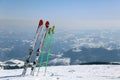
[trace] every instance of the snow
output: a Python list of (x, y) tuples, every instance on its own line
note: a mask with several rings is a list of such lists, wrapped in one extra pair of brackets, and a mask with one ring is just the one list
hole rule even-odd
[(16, 59), (11, 59), (9, 60), (4, 62), (4, 63), (8, 62), (12, 62), (17, 64), (21, 63), (24, 64), (24, 62)]
[(24, 64), (24, 62), (20, 60), (15, 59), (11, 59), (9, 60), (4, 62), (4, 65), (11, 65), (15, 66), (15, 65), (19, 66), (23, 66)]
[(47, 72), (45, 76), (44, 73), (45, 66), (44, 68), (43, 66), (40, 70), (40, 72), (38, 76), (34, 75), (36, 76), (31, 76), (29, 75), (30, 71), (30, 67), (28, 70), (27, 75), (23, 77), (24, 76), (20, 76), (20, 73), (21, 75), (23, 69), (7, 70), (0, 70), (0, 80), (120, 80), (120, 65), (75, 65), (73, 66), (52, 66), (47, 68)]

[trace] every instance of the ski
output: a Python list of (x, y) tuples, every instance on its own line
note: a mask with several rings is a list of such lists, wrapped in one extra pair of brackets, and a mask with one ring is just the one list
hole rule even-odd
[(51, 48), (50, 50), (52, 43), (53, 35), (55, 31), (55, 26), (53, 26), (50, 31), (50, 33), (48, 33), (50, 36), (50, 43), (48, 49), (48, 54), (46, 60), (45, 70), (45, 74), (43, 75), (46, 75), (47, 67), (49, 59), (50, 54), (51, 52)]
[(37, 77), (39, 72), (39, 71), (42, 65), (45, 52), (44, 49), (45, 51), (48, 41), (48, 40), (50, 36), (51, 27), (50, 29), (49, 27), (48, 34), (46, 36), (45, 41), (43, 45), (43, 49), (41, 53), (40, 61), (38, 66)]
[(36, 52), (36, 57), (34, 61), (33, 60), (33, 65), (32, 66), (30, 75), (34, 76), (35, 69), (39, 58), (39, 56), (41, 52), (43, 45), (45, 39), (48, 32), (49, 22), (47, 20), (45, 24), (46, 27), (42, 37), (42, 39), (40, 43), (39, 47)]
[(28, 66), (29, 66), (31, 57), (34, 49), (36, 45), (36, 43), (40, 34), (41, 30), (42, 30), (43, 20), (40, 20), (39, 23), (36, 33), (34, 40), (29, 51), (29, 54), (24, 64), (24, 68), (22, 74), (23, 77), (26, 73)]

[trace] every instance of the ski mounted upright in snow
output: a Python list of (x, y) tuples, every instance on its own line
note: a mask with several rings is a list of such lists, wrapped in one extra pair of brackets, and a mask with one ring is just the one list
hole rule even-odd
[[(38, 66), (37, 77), (39, 72), (39, 71), (42, 65), (45, 52), (46, 47), (48, 43), (49, 35), (47, 34), (44, 42), (43, 47), (41, 54), (40, 59)], [(49, 32), (51, 28), (49, 28), (48, 32), (49, 34)]]
[[(45, 73), (46, 75), (47, 66), (50, 53), (50, 49), (52, 44), (52, 40), (55, 28), (55, 26), (51, 27), (53, 28), (49, 28), (48, 33), (46, 36), (46, 37), (45, 41), (43, 45), (43, 49), (41, 55), (40, 61), (38, 66), (37, 77), (39, 73), (39, 71), (42, 65), (43, 59), (45, 52), (44, 50), (47, 49), (48, 51), (47, 54), (48, 52), (46, 59)], [(48, 46), (48, 50), (47, 48), (46, 46)]]
[(39, 36), (41, 31), (42, 31), (43, 21), (44, 20), (40, 20), (39, 23), (36, 33), (33, 43), (31, 46), (30, 51), (29, 49), (29, 54), (24, 64), (24, 68), (22, 74), (23, 77), (26, 73), (28, 66), (29, 66), (31, 57), (37, 42)]
[(48, 32), (49, 26), (49, 21), (46, 21), (45, 25), (46, 27), (42, 36), (42, 38), (38, 49), (37, 49), (35, 61), (34, 59), (33, 64), (32, 66), (30, 75), (34, 76), (35, 68), (36, 70), (36, 65), (37, 65), (40, 54), (42, 51), (43, 44), (45, 40), (46, 36)]
[[(46, 60), (45, 73), (46, 73), (48, 61), (51, 50), (50, 49), (52, 42), (52, 40), (54, 32), (55, 26), (54, 26), (51, 28), (49, 28), (49, 21), (46, 21), (45, 25), (45, 29), (43, 29), (42, 25), (43, 27), (43, 20), (40, 20), (39, 23), (36, 33), (35, 37), (30, 49), (29, 54), (24, 64), (24, 68), (22, 74), (22, 76), (26, 76), (25, 75), (27, 71), (28, 65), (29, 67), (31, 57), (32, 57), (33, 52), (36, 46), (36, 44), (40, 35), (40, 33), (41, 35), (42, 33), (41, 38), (38, 49), (37, 48), (36, 55), (35, 60), (34, 60), (31, 68), (31, 72), (30, 75), (34, 76), (35, 71), (36, 67), (38, 65), (38, 61), (41, 53), (41, 56), (38, 70), (37, 75), (39, 72), (39, 70), (42, 64), (43, 59), (44, 55), (44, 52), (46, 48), (48, 50), (47, 54), (48, 52)], [(45, 47), (48, 46), (47, 48)], [(49, 43), (48, 41), (49, 39)]]

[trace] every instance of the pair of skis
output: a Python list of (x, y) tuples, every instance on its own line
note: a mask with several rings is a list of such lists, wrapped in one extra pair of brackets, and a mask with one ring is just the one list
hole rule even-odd
[(48, 32), (49, 28), (49, 22), (47, 21), (45, 25), (46, 27), (46, 28), (43, 34), (42, 39), (40, 43), (39, 48), (38, 48), (36, 53), (36, 57), (33, 63), (33, 65), (31, 69), (31, 73), (30, 73), (33, 77), (34, 75), (35, 69), (37, 65), (40, 53), (41, 53), (44, 41)]
[[(27, 71), (28, 65), (29, 67), (31, 57), (35, 47), (38, 40), (38, 38), (40, 34), (41, 30), (42, 32), (43, 20), (40, 20), (39, 23), (36, 33), (35, 38), (29, 52), (29, 54), (24, 64), (24, 69), (22, 73), (22, 76), (26, 76), (25, 75)], [(44, 41), (46, 36), (48, 32), (49, 26), (49, 21), (46, 21), (45, 26), (46, 26), (44, 30), (44, 32), (42, 36), (42, 39), (40, 43), (39, 48), (38, 48), (36, 53), (36, 57), (33, 63), (31, 70), (31, 75), (34, 75), (34, 71), (36, 67), (39, 57), (39, 56), (41, 52)]]
[[(38, 67), (37, 76), (38, 76), (39, 71), (42, 65), (43, 59), (45, 53), (44, 50), (46, 49), (46, 46), (48, 46), (48, 52), (47, 53), (48, 53), (46, 58), (45, 73), (46, 74), (47, 66), (48, 64), (49, 57), (51, 52), (50, 47), (51, 48), (51, 45), (52, 45), (53, 34), (54, 34), (55, 26), (52, 27), (52, 28), (49, 28), (49, 30), (48, 30), (48, 34), (46, 35), (46, 37), (43, 47), (44, 50), (42, 51), (41, 58), (40, 58), (39, 67)], [(48, 42), (49, 39), (49, 42)], [(47, 45), (48, 44), (48, 45)]]

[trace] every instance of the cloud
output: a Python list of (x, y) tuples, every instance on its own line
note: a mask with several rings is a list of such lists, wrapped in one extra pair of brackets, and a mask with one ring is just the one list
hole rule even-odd
[(27, 39), (21, 41), (24, 43), (32, 43), (32, 41), (30, 40), (25, 40)]
[(0, 51), (3, 52), (10, 51), (15, 47), (10, 47), (12, 48), (0, 48)]
[[(110, 20), (112, 19), (108, 20), (101, 20), (103, 19), (99, 20), (94, 20), (96, 19), (92, 20), (86, 20), (88, 19), (84, 20), (79, 19), (75, 20), (71, 20), (73, 19), (69, 20), (65, 19), (66, 20), (58, 20), (54, 19), (56, 20), (50, 20), (50, 22), (51, 24), (56, 26), (58, 30), (59, 29), (65, 30), (72, 29), (84, 29), (95, 28), (99, 29), (104, 28), (119, 28), (120, 26), (120, 22), (119, 18), (117, 21), (116, 19)], [(38, 19), (34, 20), (36, 19), (18, 19), (20, 18), (16, 19), (18, 18), (13, 19), (15, 18), (5, 19), (4, 18), (2, 19), (1, 17), (0, 22), (0, 27), (1, 25), (4, 26), (9, 26), (7, 25), (11, 26), (9, 25), (14, 26), (20, 27), (19, 26), (23, 28), (24, 29), (26, 25), (27, 27), (25, 28), (35, 28), (32, 26), (37, 26), (38, 24), (39, 19), (38, 21)]]
[(56, 58), (50, 61), (50, 63), (52, 63), (57, 64), (57, 63), (69, 65), (70, 63), (70, 58)]
[(61, 26), (65, 28), (63, 29), (84, 29), (95, 28), (99, 29), (106, 28), (110, 29), (108, 28), (119, 28), (120, 26), (120, 20), (113, 20), (115, 19), (111, 20), (101, 20), (103, 19), (99, 20), (83, 20), (79, 19), (81, 20), (77, 20), (71, 21), (73, 20), (64, 21), (60, 21), (59, 23), (57, 22), (55, 22), (59, 24), (57, 25), (61, 27)]

